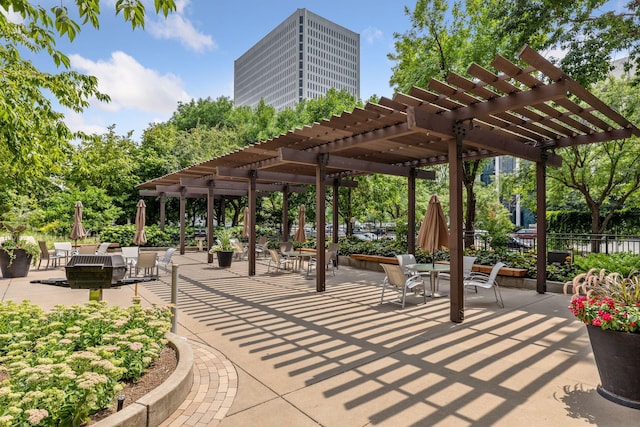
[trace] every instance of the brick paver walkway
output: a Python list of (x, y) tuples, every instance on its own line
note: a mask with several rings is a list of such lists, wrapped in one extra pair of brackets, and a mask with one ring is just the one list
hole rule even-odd
[(195, 426), (193, 427), (215, 426), (222, 420), (227, 413), (237, 393), (238, 385), (238, 377), (235, 369), (230, 361), (214, 348), (195, 341), (190, 341), (194, 354), (194, 381), (191, 391), (185, 400), (180, 406), (161, 426), (166, 427)]

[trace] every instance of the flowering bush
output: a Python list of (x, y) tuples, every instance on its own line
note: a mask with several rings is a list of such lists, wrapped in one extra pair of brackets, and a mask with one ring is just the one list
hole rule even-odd
[(105, 302), (90, 302), (85, 305), (57, 306), (47, 314), (39, 307), (26, 301), (20, 304), (9, 302), (0, 304), (0, 380), (0, 426), (34, 425), (47, 426), (77, 426), (86, 421), (89, 414), (110, 406), (122, 386), (119, 382), (138, 379), (158, 357), (167, 340), (163, 337), (170, 327), (171, 312), (169, 307), (142, 308), (138, 303), (127, 308), (109, 307)]
[(572, 285), (573, 295), (569, 308), (575, 316), (583, 322), (607, 330), (621, 331), (635, 333), (640, 333), (640, 276), (634, 274), (624, 278), (618, 273), (607, 273), (604, 269), (599, 271), (592, 269), (577, 276), (570, 282), (565, 283), (564, 290), (567, 294), (568, 287)]

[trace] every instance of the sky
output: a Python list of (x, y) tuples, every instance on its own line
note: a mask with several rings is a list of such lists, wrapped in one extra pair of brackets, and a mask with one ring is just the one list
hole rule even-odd
[[(114, 0), (103, 0), (99, 31), (85, 25), (72, 43), (61, 39), (56, 46), (70, 57), (72, 70), (98, 77), (100, 90), (111, 97), (111, 103), (103, 103), (93, 100), (90, 107), (80, 114), (63, 110), (70, 130), (101, 134), (114, 124), (116, 133), (122, 135), (133, 130), (133, 140), (139, 140), (151, 123), (167, 121), (177, 109), (178, 103), (201, 98), (233, 97), (233, 76), (235, 60), (299, 8), (304, 8), (359, 34), (361, 39), (361, 65), (360, 88), (361, 99), (365, 100), (372, 95), (392, 96), (389, 84), (393, 62), (387, 59), (387, 54), (394, 51), (394, 32), (403, 33), (410, 28), (410, 22), (404, 11), (404, 4), (415, 5), (415, 1), (389, 0), (296, 0), (259, 1), (251, 0), (219, 1), (209, 0), (177, 0), (177, 12), (166, 19), (153, 13), (153, 6), (149, 3), (145, 30), (133, 29), (114, 13)], [(54, 66), (48, 56), (41, 54), (31, 60), (41, 69), (54, 72)]]

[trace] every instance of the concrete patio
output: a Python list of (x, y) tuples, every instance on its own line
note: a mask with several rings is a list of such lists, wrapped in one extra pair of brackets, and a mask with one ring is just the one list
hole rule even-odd
[[(505, 309), (498, 308), (491, 289), (466, 294), (465, 322), (458, 324), (450, 323), (448, 298), (430, 299), (425, 306), (419, 298), (411, 299), (405, 309), (389, 304), (379, 305), (383, 273), (340, 267), (334, 277), (328, 273), (326, 293), (315, 293), (315, 280), (296, 272), (266, 273), (267, 260), (258, 259), (256, 276), (247, 277), (247, 262), (234, 262), (230, 269), (218, 269), (216, 263), (207, 265), (205, 252), (173, 256), (179, 267), (178, 333), (218, 359), (203, 364), (227, 366), (229, 371), (216, 380), (228, 391), (215, 397), (223, 402), (212, 416), (210, 401), (195, 407), (188, 402), (163, 425), (276, 426), (588, 426), (638, 426), (639, 411), (611, 403), (598, 395), (595, 389), (599, 381), (586, 330), (567, 310), (569, 296), (548, 293), (543, 296), (528, 290), (502, 288)], [(37, 278), (64, 277), (64, 271), (60, 268), (46, 271), (32, 270), (26, 279), (0, 279), (2, 301), (29, 299), (47, 309), (58, 303), (82, 303), (88, 299), (88, 291), (28, 283)], [(159, 281), (138, 285), (144, 304), (170, 302), (170, 274), (164, 274)], [(128, 304), (134, 294), (133, 286), (105, 291), (104, 299), (114, 304)], [(206, 393), (202, 382), (195, 381), (191, 400)]]

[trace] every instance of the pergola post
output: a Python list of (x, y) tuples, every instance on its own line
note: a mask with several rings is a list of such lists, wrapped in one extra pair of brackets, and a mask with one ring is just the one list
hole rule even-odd
[(457, 138), (448, 144), (449, 171), (450, 225), (449, 247), (450, 251), (450, 321), (457, 323), (461, 323), (464, 319), (463, 259), (463, 218), (462, 209), (463, 205), (462, 192), (463, 175), (462, 156), (462, 144), (466, 131), (463, 123), (459, 123), (453, 128)]
[(338, 243), (338, 233), (339, 225), (338, 227), (339, 215), (338, 209), (339, 197), (339, 180), (334, 178), (332, 190), (333, 191), (332, 198), (333, 203), (332, 228), (333, 232), (332, 233), (332, 243)]
[(324, 153), (318, 155), (318, 161), (316, 169), (316, 259), (316, 292), (325, 292), (326, 273), (325, 269), (326, 261), (325, 250), (326, 238), (325, 234), (326, 216), (326, 189), (325, 185), (326, 175), (326, 167), (328, 159), (328, 155)]
[(165, 216), (166, 208), (166, 193), (162, 192), (161, 194), (160, 192), (160, 228), (163, 232), (165, 230), (166, 214)]
[(256, 170), (251, 170), (249, 174), (248, 189), (249, 226), (249, 236), (248, 259), (248, 276), (256, 276), (256, 200), (256, 177), (257, 175)]
[(181, 255), (185, 255), (185, 242), (186, 220), (185, 216), (186, 210), (186, 206), (185, 208), (186, 200), (186, 196), (187, 190), (184, 186), (180, 192), (179, 206), (180, 224), (180, 246), (179, 251)]
[(213, 254), (209, 253), (209, 249), (213, 246), (214, 236), (213, 230), (214, 228), (214, 206), (215, 196), (214, 192), (215, 188), (215, 181), (210, 181), (208, 186), (207, 201), (207, 263), (213, 263)]
[(289, 204), (289, 185), (285, 184), (282, 191), (283, 195), (282, 210), (282, 215), (281, 219), (282, 223), (281, 229), (282, 233), (282, 242), (288, 242), (289, 228), (288, 216)]
[(537, 292), (542, 294), (546, 292), (546, 265), (547, 261), (546, 224), (546, 165), (543, 155), (543, 161), (536, 163), (536, 202), (537, 224), (536, 228), (537, 232), (537, 259), (536, 266), (537, 270), (536, 287)]
[(411, 168), (409, 172), (408, 179), (408, 221), (407, 250), (408, 254), (415, 254), (415, 220), (416, 198), (416, 168)]

